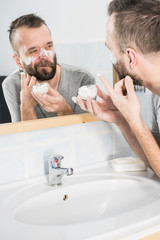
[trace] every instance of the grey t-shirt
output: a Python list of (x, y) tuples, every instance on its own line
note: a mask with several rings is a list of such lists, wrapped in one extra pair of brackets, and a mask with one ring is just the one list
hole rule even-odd
[[(79, 106), (72, 101), (72, 96), (77, 96), (78, 92), (78, 88), (84, 85), (86, 85), (95, 84), (95, 80), (94, 78), (90, 73), (83, 69), (78, 67), (72, 66), (65, 64), (59, 64), (61, 68), (60, 85), (59, 83), (58, 91), (65, 99), (66, 101), (70, 106), (75, 114), (82, 113), (84, 112)], [(13, 122), (21, 121), (20, 106), (20, 99), (21, 83), (21, 79), (19, 71), (16, 71), (7, 77), (3, 82), (2, 86), (4, 94), (4, 96), (10, 112), (12, 121)], [(57, 116), (57, 114), (49, 112), (48, 112), (39, 104), (38, 103), (35, 109), (38, 118), (44, 118), (53, 117)]]
[(152, 129), (151, 129), (153, 134), (158, 141), (159, 143), (160, 141), (160, 96), (156, 95), (157, 94), (152, 93)]

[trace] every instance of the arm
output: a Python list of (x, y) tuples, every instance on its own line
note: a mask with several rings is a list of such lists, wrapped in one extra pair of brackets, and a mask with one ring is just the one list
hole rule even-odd
[(140, 157), (141, 161), (142, 159), (148, 167), (152, 167), (151, 166), (146, 156), (146, 155), (143, 150), (134, 132), (133, 132), (128, 124), (128, 123), (124, 118), (124, 121), (116, 123), (116, 124), (120, 129), (123, 135), (133, 150), (136, 154), (136, 155)]
[(98, 96), (102, 99), (101, 101), (97, 101), (91, 100), (89, 97), (87, 102), (82, 101), (82, 100), (78, 95), (78, 102), (81, 107), (85, 110), (87, 110), (98, 119), (103, 120), (109, 122), (113, 122), (119, 127), (122, 132), (124, 136), (135, 152), (146, 164), (146, 165), (150, 166), (150, 164), (135, 134), (134, 133), (126, 120), (120, 112), (115, 106), (110, 96), (101, 91), (99, 87), (97, 85), (97, 92)]
[(36, 83), (36, 78), (34, 77), (30, 77), (29, 75), (25, 76), (25, 73), (22, 73), (21, 76), (21, 89), (20, 96), (21, 102), (20, 107), (21, 117), (21, 121), (23, 121), (37, 119), (37, 115), (35, 109), (36, 104), (37, 106), (37, 102), (31, 94), (33, 85)]
[[(115, 89), (112, 88), (103, 76), (101, 76), (101, 79), (105, 86), (114, 104), (121, 113), (125, 119), (128, 124), (129, 127), (137, 140), (136, 147), (137, 150), (140, 155), (144, 161), (148, 160), (149, 164), (159, 177), (160, 177), (160, 149), (150, 130), (148, 128), (143, 121), (141, 117), (141, 109), (139, 101), (135, 93), (132, 79), (131, 78), (127, 76), (125, 79), (120, 81)], [(125, 85), (125, 87), (127, 92), (126, 96), (123, 95), (123, 89)], [(122, 129), (122, 125), (121, 124), (121, 128), (127, 136), (126, 132)], [(144, 157), (143, 154), (140, 153), (144, 153)], [(127, 139), (130, 140), (130, 138)]]
[(133, 125), (133, 127), (131, 124), (131, 127), (133, 130), (137, 139), (139, 142), (152, 168), (160, 178), (160, 149), (158, 145), (151, 132), (142, 120), (141, 118), (138, 125), (137, 123), (137, 126)]

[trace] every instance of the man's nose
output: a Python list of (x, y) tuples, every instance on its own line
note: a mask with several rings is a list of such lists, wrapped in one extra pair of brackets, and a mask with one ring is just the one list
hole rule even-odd
[(47, 51), (43, 48), (41, 48), (39, 54), (40, 57), (48, 57), (48, 55)]

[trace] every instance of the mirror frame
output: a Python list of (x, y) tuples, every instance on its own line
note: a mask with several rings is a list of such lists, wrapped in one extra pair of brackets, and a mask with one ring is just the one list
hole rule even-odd
[(82, 114), (69, 115), (65, 116), (55, 117), (43, 119), (31, 120), (21, 122), (0, 124), (0, 135), (9, 134), (19, 133), (24, 132), (36, 130), (45, 129), (56, 127), (59, 127), (69, 125), (84, 123), (88, 122), (99, 121), (93, 117), (90, 113), (84, 113)]
[[(0, 124), (0, 135), (9, 134), (19, 133), (24, 132), (36, 130), (45, 129), (49, 128), (58, 127), (76, 124), (85, 123), (89, 122), (100, 121), (94, 117), (89, 113), (84, 113), (82, 114), (78, 114), (63, 116), (49, 118), (43, 119), (31, 120), (13, 123), (10, 123)], [(113, 85), (114, 87), (115, 83), (119, 81), (118, 75), (113, 66)]]

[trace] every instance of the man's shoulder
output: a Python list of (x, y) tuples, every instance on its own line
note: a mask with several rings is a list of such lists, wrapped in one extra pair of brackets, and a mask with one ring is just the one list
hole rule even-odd
[(152, 103), (153, 109), (159, 109), (160, 107), (160, 96), (159, 96), (152, 92)]
[(13, 72), (5, 78), (2, 84), (4, 88), (4, 86), (16, 85), (20, 85), (20, 81), (21, 77), (20, 78), (20, 72), (18, 70)]
[(156, 94), (152, 92), (151, 97), (152, 95), (152, 101), (159, 101), (160, 100), (160, 96), (159, 96)]
[(64, 71), (69, 72), (73, 74), (84, 75), (89, 75), (87, 76), (93, 79), (94, 78), (92, 74), (88, 71), (82, 67), (71, 65), (62, 63), (58, 64), (61, 66), (63, 72)]

